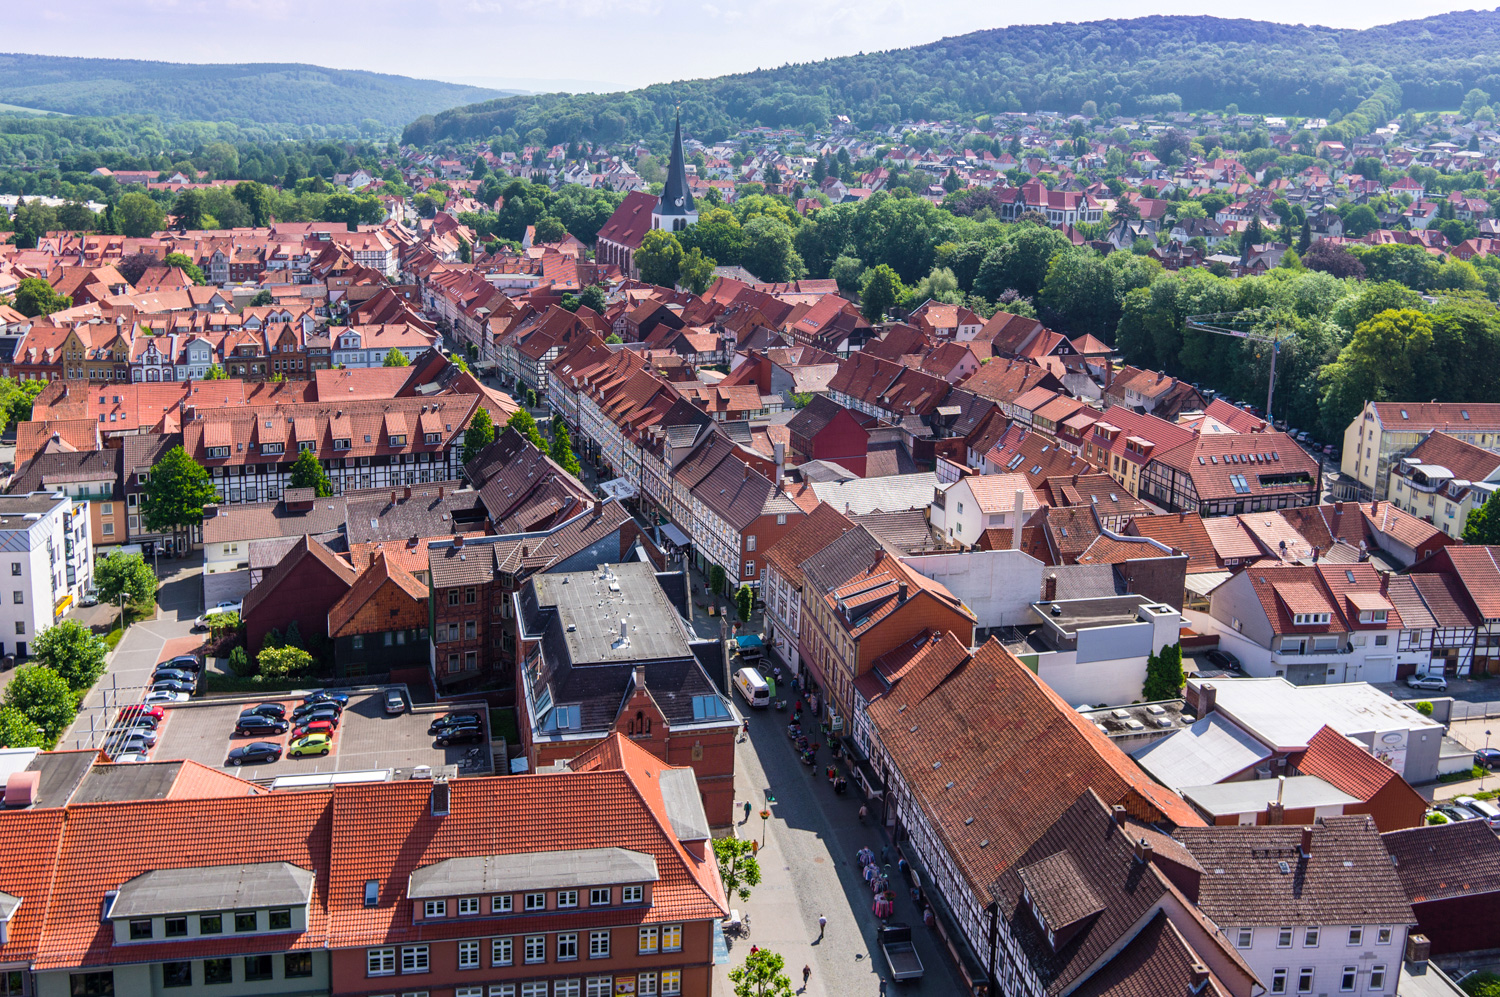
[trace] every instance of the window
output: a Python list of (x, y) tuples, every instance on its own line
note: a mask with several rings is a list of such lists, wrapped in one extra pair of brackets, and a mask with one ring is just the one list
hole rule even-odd
[(1379, 990), (1383, 990), (1385, 979), (1386, 967), (1382, 964), (1377, 964), (1371, 968), (1371, 972), (1369, 984), (1369, 989), (1373, 991)]
[(658, 993), (657, 986), (658, 975), (654, 972), (644, 972), (637, 975), (637, 986), (636, 993), (645, 997), (654, 997)]
[(446, 916), (446, 901), (442, 900), (429, 900), (424, 903), (424, 918), (436, 918)]
[(553, 992), (554, 997), (580, 997), (581, 989), (581, 981), (577, 978), (554, 981)]
[(754, 535), (748, 535), (746, 538), (746, 550), (752, 552), (756, 550), (757, 537)]
[(477, 915), (480, 911), (480, 905), (479, 898), (475, 897), (461, 898), (458, 902), (458, 914), (462, 916), (467, 915)]
[(192, 987), (192, 961), (174, 961), (163, 963), (163, 987)]
[(493, 895), (491, 905), (492, 913), (510, 913), (513, 909), (513, 895)]
[[(112, 971), (70, 974), (70, 997), (113, 997), (115, 992)], [(608, 997), (608, 988), (600, 993), (597, 997)], [(589, 997), (596, 997), (591, 989)]]
[(395, 952), (394, 948), (367, 949), (367, 976), (374, 976), (392, 975), (395, 971)]
[(658, 951), (658, 944), (659, 930), (656, 926), (640, 927), (638, 934), (638, 954), (653, 954)]
[(1313, 988), (1314, 970), (1306, 967), (1299, 970), (1298, 987), (1297, 992), (1300, 994), (1311, 993)]
[(352, 638), (351, 644), (353, 649), (358, 650), (363, 649), (364, 643), (364, 636), (356, 633)]
[(257, 930), (258, 922), (257, 913), (254, 911), (239, 911), (234, 914), (234, 927), (236, 932), (253, 932)]
[(15, 625), (15, 631), (17, 635), (25, 635), (26, 631), (24, 621), (17, 621)]
[(153, 923), (151, 919), (140, 919), (129, 921), (129, 936), (131, 940), (150, 940), (153, 936)]
[(744, 562), (744, 577), (751, 578), (755, 576), (755, 562), (752, 560)]
[(681, 995), (681, 970), (666, 970), (661, 972), (661, 994), (666, 995)]
[(578, 956), (578, 938), (576, 933), (561, 933), (557, 936), (556, 947), (556, 957), (558, 961), (565, 961), (576, 960)]
[(1388, 635), (1382, 634), (1375, 636), (1375, 646), (1387, 646), (1388, 642)]
[(268, 929), (272, 931), (285, 930), (290, 930), (292, 926), (291, 909), (274, 909), (269, 912), (269, 918)]
[(509, 938), (498, 938), (492, 940), (492, 949), (491, 958), (492, 966), (508, 966), (513, 964), (513, 940)]
[(170, 917), (165, 919), (164, 924), (164, 935), (169, 938), (174, 937), (185, 937), (188, 933), (187, 921), (186, 917)]
[(246, 956), (244, 960), (245, 981), (273, 979), (272, 957), (268, 954)]
[(284, 977), (290, 979), (311, 977), (313, 973), (312, 953), (308, 952), (296, 952), (294, 953), (285, 953), (283, 957), (284, 963)]
[(1348, 937), (1348, 945), (1355, 946), (1362, 944), (1363, 938), (1363, 927), (1350, 927)]
[(228, 958), (204, 959), (204, 978), (206, 984), (228, 984), (233, 982), (232, 960)]
[(453, 606), (459, 605), (460, 595), (460, 590), (456, 588), (448, 590), (448, 605)]
[(574, 890), (567, 890), (565, 891), (558, 891), (557, 896), (556, 904), (558, 908), (572, 908), (578, 906), (578, 891)]
[(607, 958), (610, 954), (610, 933), (606, 930), (601, 931), (594, 931), (590, 933), (590, 958)]
[(611, 900), (611, 892), (609, 888), (595, 888), (590, 890), (590, 906), (597, 906), (609, 905)]
[(1253, 928), (1243, 927), (1238, 929), (1236, 945), (1238, 948), (1247, 949), (1251, 947), (1253, 936)]
[(613, 980), (610, 976), (588, 977), (585, 982), (585, 997), (611, 997)]
[(538, 893), (529, 893), (524, 895), (524, 909), (528, 911), (537, 910), (544, 910), (546, 907), (546, 897), (544, 893), (536, 892)]
[(480, 968), (480, 941), (461, 941), (458, 946), (458, 969), (475, 969)]
[(545, 943), (546, 939), (544, 935), (536, 935), (534, 936), (526, 936), (524, 940), (524, 962), (530, 964), (546, 962)]
[(1319, 928), (1315, 927), (1310, 927), (1306, 929), (1304, 940), (1304, 947), (1310, 948), (1317, 947), (1319, 940)]
[(114, 528), (115, 524), (112, 522), (104, 522), (102, 525), (102, 534), (106, 536), (112, 536), (114, 533)]
[(199, 916), (199, 935), (212, 935), (222, 933), (222, 914), (205, 914)]
[(1277, 944), (1277, 948), (1291, 948), (1293, 941), (1293, 929), (1289, 926), (1284, 926), (1279, 929)]
[(1390, 944), (1392, 937), (1392, 929), (1389, 927), (1379, 927), (1377, 930), (1377, 944)]
[(627, 886), (622, 889), (622, 898), (621, 902), (624, 904), (641, 903), (643, 900), (643, 886)]
[(429, 949), (427, 945), (415, 945), (413, 946), (403, 946), (401, 950), (401, 973), (423, 973), (429, 970)]
[(488, 991), (488, 997), (515, 997), (516, 991), (516, 987), (514, 983), (492, 984)]
[(465, 604), (474, 604), (477, 600), (476, 587), (470, 586), (465, 588), (464, 593), (464, 600)]
[(472, 986), (470, 987), (460, 987), (455, 989), (455, 997), (483, 997), (484, 989), (482, 986)]
[[(11, 576), (20, 576), (22, 573), (22, 566), (20, 562), (11, 562)], [(78, 974), (81, 975), (88, 975), (86, 974)]]
[(525, 982), (520, 985), (520, 997), (546, 997), (548, 985), (547, 981), (534, 981), (532, 982)]
[(1344, 966), (1341, 976), (1340, 992), (1351, 992), (1355, 990), (1357, 978), (1357, 967), (1351, 966)]
[(682, 947), (682, 925), (664, 925), (661, 929), (661, 948), (662, 952), (680, 951)]
[(1287, 970), (1284, 968), (1276, 968), (1273, 972), (1270, 989), (1270, 993), (1275, 994), (1282, 994), (1286, 993), (1287, 978)]

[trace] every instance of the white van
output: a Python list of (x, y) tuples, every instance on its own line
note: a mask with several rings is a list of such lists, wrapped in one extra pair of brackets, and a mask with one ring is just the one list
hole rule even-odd
[(734, 678), (734, 684), (749, 706), (756, 708), (764, 708), (769, 705), (770, 697), (768, 685), (758, 670), (752, 667), (744, 667), (737, 671)]

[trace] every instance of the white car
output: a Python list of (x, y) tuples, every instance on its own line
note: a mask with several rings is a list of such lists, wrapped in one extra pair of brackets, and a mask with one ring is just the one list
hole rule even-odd
[(132, 752), (119, 755), (112, 760), (117, 763), (141, 763), (150, 761), (148, 754), (137, 752)]
[(188, 702), (191, 696), (185, 692), (176, 692), (165, 690), (152, 690), (145, 695), (142, 701), (146, 705)]
[(241, 603), (222, 603), (214, 608), (208, 610), (201, 616), (195, 619), (193, 626), (193, 630), (206, 630), (210, 628), (210, 623), (215, 617), (233, 613), (240, 613)]
[(1463, 806), (1479, 815), (1488, 825), (1493, 830), (1500, 830), (1500, 809), (1490, 802), (1478, 800), (1470, 796), (1457, 797), (1453, 802)]

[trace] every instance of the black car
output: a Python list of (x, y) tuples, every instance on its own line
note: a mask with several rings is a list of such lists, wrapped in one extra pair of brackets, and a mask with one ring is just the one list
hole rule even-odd
[(164, 691), (191, 694), (195, 691), (194, 683), (171, 679), (162, 679), (154, 679), (149, 691)]
[(1474, 758), (1474, 764), (1491, 770), (1500, 769), (1500, 748), (1491, 748), (1487, 747), (1476, 750)]
[(202, 660), (198, 656), (189, 654), (175, 656), (157, 667), (163, 668), (167, 667), (195, 673), (202, 670)]
[(1240, 662), (1235, 656), (1222, 650), (1215, 649), (1208, 652), (1205, 656), (1215, 667), (1225, 670), (1239, 670)]
[(190, 685), (197, 683), (197, 674), (166, 667), (159, 667), (153, 672), (152, 681), (171, 680), (186, 683)]
[(450, 714), (436, 719), (429, 725), (428, 735), (435, 735), (444, 730), (466, 726), (482, 726), (481, 717), (473, 713), (461, 713), (459, 714)]
[(263, 703), (242, 711), (241, 717), (253, 714), (281, 720), (286, 720), (286, 712), (285, 707), (277, 703)]
[(341, 713), (334, 709), (318, 709), (298, 714), (294, 713), (292, 720), (293, 723), (300, 726), (319, 721), (327, 721), (335, 730), (339, 724)]
[(325, 690), (319, 690), (306, 695), (302, 702), (303, 706), (314, 705), (324, 703), (334, 703), (341, 709), (347, 706), (349, 699), (348, 693)]
[(335, 716), (341, 715), (342, 707), (335, 702), (327, 701), (328, 702), (305, 703), (296, 707), (291, 714), (293, 722), (300, 722), (314, 714), (322, 714), (331, 713)]
[(438, 734), (436, 738), (436, 744), (440, 746), (472, 744), (479, 744), (484, 742), (486, 738), (483, 729), (476, 727), (460, 727)]
[(282, 754), (282, 747), (278, 744), (270, 742), (254, 742), (234, 749), (228, 755), (228, 763), (235, 766), (255, 762), (273, 762), (279, 760)]
[(252, 713), (241, 715), (237, 721), (235, 729), (237, 734), (263, 734), (267, 733), (282, 734), (288, 730), (288, 724), (283, 720)]

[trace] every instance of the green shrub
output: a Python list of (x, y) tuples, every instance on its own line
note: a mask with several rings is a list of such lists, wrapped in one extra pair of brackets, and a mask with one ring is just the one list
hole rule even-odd
[(1436, 825), (1445, 824), (1450, 821), (1443, 813), (1433, 812), (1426, 815), (1426, 822), (1430, 825)]
[(1415, 710), (1424, 716), (1429, 717), (1433, 715), (1434, 708), (1432, 703), (1428, 701), (1419, 701), (1408, 704)]

